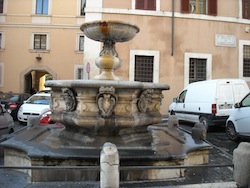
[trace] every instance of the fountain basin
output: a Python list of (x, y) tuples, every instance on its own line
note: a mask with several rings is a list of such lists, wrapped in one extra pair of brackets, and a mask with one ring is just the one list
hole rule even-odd
[(99, 21), (89, 22), (82, 24), (80, 28), (87, 37), (93, 40), (103, 42), (103, 48), (95, 62), (96, 66), (100, 68), (101, 74), (96, 76), (94, 79), (103, 80), (121, 80), (113, 72), (121, 66), (121, 61), (118, 57), (118, 55), (115, 49), (115, 42), (125, 42), (130, 40), (135, 37), (135, 35), (139, 32), (139, 28), (137, 26), (133, 25), (120, 21), (108, 20), (110, 21)]
[(130, 40), (134, 38), (135, 34), (139, 32), (139, 28), (136, 26), (120, 21), (109, 20), (107, 21), (100, 21), (88, 22), (81, 25), (80, 28), (84, 33), (87, 37), (93, 40), (103, 42), (107, 41), (120, 42), (125, 42)]

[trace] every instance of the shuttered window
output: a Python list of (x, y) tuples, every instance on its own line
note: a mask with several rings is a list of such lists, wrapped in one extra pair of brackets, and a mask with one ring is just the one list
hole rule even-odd
[(213, 16), (217, 15), (217, 0), (182, 0), (181, 3), (181, 12), (184, 13), (189, 13), (202, 14), (215, 15)]
[(250, 0), (242, 0), (242, 10), (243, 8), (242, 13), (243, 14), (242, 17), (246, 19), (250, 19)]
[(217, 15), (217, 0), (208, 0), (208, 15), (215, 15), (213, 16)]
[(156, 0), (136, 0), (136, 9), (145, 10), (156, 10)]

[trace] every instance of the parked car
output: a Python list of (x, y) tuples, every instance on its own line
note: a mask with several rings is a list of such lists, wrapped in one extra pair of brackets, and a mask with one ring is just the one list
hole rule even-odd
[(39, 121), (40, 124), (50, 124), (54, 123), (51, 118), (51, 110), (49, 109), (47, 109), (43, 111), (40, 116)]
[(44, 110), (40, 116), (39, 120), (39, 124), (42, 125), (46, 125), (50, 124), (48, 125), (53, 125), (53, 127), (57, 127), (60, 128), (64, 127), (64, 125), (58, 122), (54, 122), (51, 118), (51, 113), (52, 113), (50, 109), (45, 109), (47, 110)]
[(40, 90), (36, 93), (52, 93), (52, 90), (50, 89), (46, 89), (44, 90)]
[(10, 113), (14, 120), (17, 120), (17, 113), (20, 107), (23, 103), (23, 101), (27, 100), (31, 95), (27, 93), (9, 93), (5, 95), (2, 95), (5, 97), (2, 97), (1, 102), (2, 106)]
[(14, 132), (14, 122), (12, 117), (5, 109), (1, 104), (0, 107), (0, 135), (4, 134), (8, 134)]
[(27, 123), (29, 115), (30, 116), (40, 116), (42, 112), (46, 109), (50, 109), (51, 95), (52, 94), (46, 93), (39, 93), (33, 95), (25, 101), (24, 102), (23, 106), (22, 104), (18, 112), (18, 121), (21, 123)]
[(175, 114), (179, 120), (187, 121), (194, 123), (202, 122), (207, 130), (210, 126), (219, 125), (225, 125), (226, 121), (230, 114), (230, 112), (233, 108), (235, 103), (239, 102), (249, 91), (249, 87), (245, 81), (240, 79), (218, 79), (214, 80), (211, 80), (196, 82), (190, 84), (182, 90), (178, 96), (174, 98), (173, 103), (169, 106), (169, 110), (170, 114)]
[(250, 93), (248, 93), (240, 102), (235, 104), (235, 108), (232, 110), (230, 115), (226, 123), (226, 133), (229, 139), (234, 140), (232, 141), (237, 141), (242, 137), (249, 137), (250, 139)]

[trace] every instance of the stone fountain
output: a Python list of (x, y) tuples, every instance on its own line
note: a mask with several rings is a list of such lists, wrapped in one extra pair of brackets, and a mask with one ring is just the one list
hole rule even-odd
[[(81, 29), (86, 36), (92, 39), (103, 43), (103, 48), (96, 60), (96, 64), (100, 69), (101, 73), (92, 80), (54, 80), (45, 82), (45, 86), (52, 88), (52, 100), (51, 104), (52, 114), (52, 119), (65, 125), (64, 129), (60, 129), (49, 126), (34, 126), (6, 141), (2, 144), (5, 149), (5, 165), (28, 166), (99, 166), (99, 160), (100, 152), (104, 143), (111, 142), (117, 146), (119, 153), (121, 166), (141, 166), (180, 165), (203, 164), (208, 162), (208, 151), (210, 147), (202, 141), (193, 139), (192, 136), (178, 129), (176, 125), (169, 125), (163, 122), (160, 110), (161, 104), (163, 97), (162, 91), (169, 90), (168, 84), (150, 83), (144, 83), (136, 81), (123, 81), (113, 72), (121, 66), (121, 62), (115, 49), (116, 42), (125, 42), (133, 39), (139, 31), (138, 27), (130, 24), (118, 21), (96, 21), (82, 24)], [(68, 171), (60, 170), (55, 170), (52, 172), (48, 170), (28, 170), (27, 173), (31, 176), (33, 181), (46, 181), (65, 180), (65, 178), (70, 181), (98, 180), (99, 176), (99, 171), (73, 170)], [(121, 180), (156, 179), (162, 179), (183, 176), (183, 169), (160, 170), (131, 171), (121, 172)]]

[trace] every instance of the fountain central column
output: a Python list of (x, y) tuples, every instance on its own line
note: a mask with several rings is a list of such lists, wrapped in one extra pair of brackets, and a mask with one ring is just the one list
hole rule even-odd
[(121, 60), (118, 57), (118, 55), (116, 51), (115, 50), (115, 42), (114, 42), (110, 40), (106, 40), (103, 45), (103, 49), (100, 53), (100, 56), (97, 58), (96, 59), (95, 63), (97, 67), (99, 67), (101, 71), (101, 74), (95, 77), (94, 79), (103, 80), (120, 80), (119, 77), (115, 76), (114, 71), (119, 68), (120, 68), (121, 64)]

